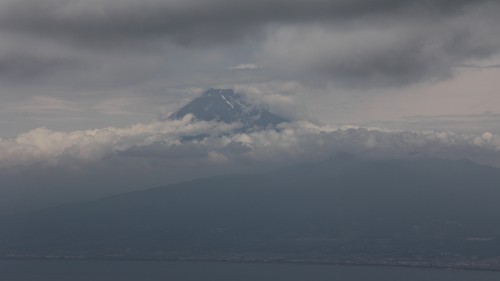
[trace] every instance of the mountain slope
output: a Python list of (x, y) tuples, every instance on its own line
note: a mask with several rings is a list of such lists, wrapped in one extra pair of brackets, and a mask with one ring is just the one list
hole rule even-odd
[(256, 129), (275, 128), (278, 124), (289, 121), (262, 108), (248, 104), (241, 95), (235, 93), (230, 89), (210, 89), (201, 96), (193, 100), (170, 116), (169, 119), (181, 119), (190, 113), (197, 119), (205, 121), (215, 121), (229, 123), (240, 122), (243, 126), (245, 130)]
[(301, 165), (261, 175), (236, 175), (197, 180), (139, 192), (129, 193), (86, 204), (52, 209), (39, 212), (0, 219), (0, 254), (10, 253), (44, 255), (139, 256), (171, 258), (188, 257), (225, 257), (250, 256), (263, 258), (280, 256), (292, 259), (373, 258), (383, 257), (420, 259), (424, 257), (495, 257), (499, 254), (500, 220), (500, 173), (498, 169), (478, 165), (468, 161), (454, 161), (429, 159), (376, 161), (355, 159), (346, 161), (334, 160), (318, 164)]

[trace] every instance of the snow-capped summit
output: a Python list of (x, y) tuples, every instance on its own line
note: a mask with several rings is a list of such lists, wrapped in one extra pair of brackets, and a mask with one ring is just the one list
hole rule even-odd
[(244, 131), (255, 129), (260, 129), (273, 128), (277, 125), (284, 122), (288, 122), (288, 120), (274, 114), (263, 108), (248, 104), (242, 95), (236, 93), (231, 89), (210, 89), (199, 97), (194, 99), (169, 117), (169, 119), (182, 119), (185, 115), (192, 114), (197, 119), (205, 121), (215, 121), (229, 123), (237, 122), (242, 124)]

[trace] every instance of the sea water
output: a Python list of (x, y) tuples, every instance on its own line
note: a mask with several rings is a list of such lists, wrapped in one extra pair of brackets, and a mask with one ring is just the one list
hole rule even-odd
[(372, 280), (389, 281), (500, 281), (500, 272), (465, 271), (417, 268), (358, 266), (338, 266), (303, 264), (266, 264), (252, 263), (166, 262), (144, 261), (84, 261), (48, 260), (0, 260), (0, 280), (5, 281), (158, 281), (162, 280), (175, 281), (313, 281), (368, 281)]

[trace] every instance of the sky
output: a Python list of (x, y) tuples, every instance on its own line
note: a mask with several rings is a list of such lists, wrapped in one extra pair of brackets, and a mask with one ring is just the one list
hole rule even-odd
[(152, 120), (159, 114), (172, 112), (207, 88), (236, 88), (267, 104), (274, 111), (291, 118), (314, 120), (331, 124), (387, 120), (424, 115), (474, 115), (486, 113), (500, 113), (500, 104), (498, 95), (500, 66), (499, 4), (495, 1), (439, 0), (435, 1), (395, 0), (230, 1), (174, 0), (1, 0), (0, 5), (0, 99), (1, 138), (14, 137), (21, 133), (44, 126), (56, 130), (94, 129), (110, 126), (123, 126)]
[[(43, 198), (73, 200), (156, 185), (220, 173), (251, 171), (302, 161), (315, 161), (343, 152), (374, 156), (398, 157), (418, 155), (457, 159), (468, 158), (483, 164), (500, 166), (500, 19), (500, 2), (484, 0), (311, 0), (305, 1), (265, 0), (242, 1), (220, 0), (0, 0), (0, 175), (4, 184), (0, 191), (8, 208), (35, 204)], [(247, 99), (293, 121), (279, 132), (269, 131), (210, 138), (205, 141), (187, 144), (179, 141), (181, 135), (207, 132), (227, 132), (232, 126), (191, 120), (157, 121), (175, 111), (208, 88), (231, 88), (245, 95)]]

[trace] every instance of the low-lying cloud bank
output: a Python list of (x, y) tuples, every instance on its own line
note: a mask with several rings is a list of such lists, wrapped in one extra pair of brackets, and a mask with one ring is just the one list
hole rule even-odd
[[(122, 161), (160, 161), (172, 165), (195, 165), (249, 163), (284, 164), (292, 162), (302, 162), (323, 160), (341, 153), (346, 153), (368, 157), (423, 157), (428, 156), (454, 159), (467, 158), (482, 163), (500, 166), (500, 136), (486, 132), (481, 135), (472, 135), (460, 134), (447, 131), (440, 132), (428, 131), (417, 132), (386, 130), (378, 128), (367, 128), (350, 126), (338, 127), (317, 125), (309, 122), (300, 121), (282, 125), (279, 130), (258, 131), (250, 133), (231, 133), (239, 124), (220, 124), (213, 122), (195, 122), (188, 116), (182, 120), (172, 121), (155, 121), (144, 124), (138, 124), (123, 128), (107, 128), (81, 131), (59, 132), (43, 128), (36, 129), (20, 135), (15, 138), (0, 140), (0, 167), (14, 169), (25, 166), (62, 167), (77, 167), (97, 164), (111, 157), (118, 158)], [(184, 142), (182, 137), (204, 135), (210, 133), (209, 137)]]
[[(0, 214), (23, 212), (57, 205), (98, 199), (115, 194), (154, 187), (192, 179), (224, 174), (260, 172), (297, 163), (320, 161), (348, 154), (372, 158), (397, 158), (430, 157), (453, 159), (467, 158), (477, 162), (500, 167), (500, 136), (489, 133), (475, 134), (461, 134), (448, 131), (400, 131), (351, 126), (337, 127), (301, 121), (283, 124), (279, 130), (256, 131), (251, 133), (232, 133), (238, 124), (229, 125), (212, 122), (194, 122), (189, 116), (182, 120), (156, 121), (119, 128), (115, 127), (67, 132), (53, 131), (46, 128), (39, 128), (9, 139), (0, 139)], [(186, 141), (186, 136), (203, 136), (210, 133), (209, 137)]]

